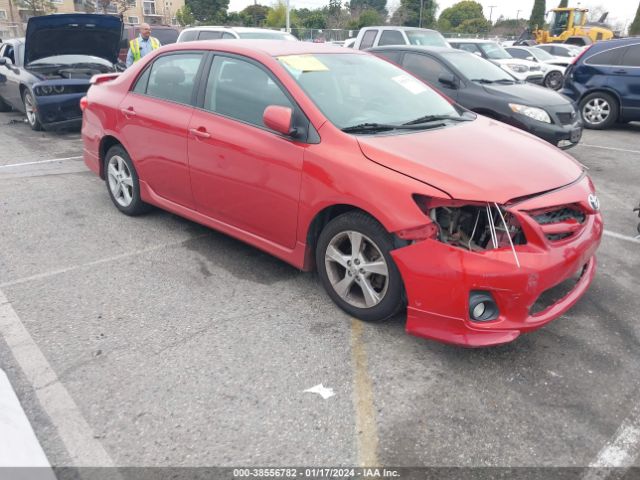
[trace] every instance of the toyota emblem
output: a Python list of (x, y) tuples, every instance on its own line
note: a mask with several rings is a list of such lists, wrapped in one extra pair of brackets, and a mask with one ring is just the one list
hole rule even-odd
[(595, 194), (590, 194), (588, 198), (588, 202), (590, 206), (594, 211), (598, 211), (600, 208), (600, 202), (598, 198)]

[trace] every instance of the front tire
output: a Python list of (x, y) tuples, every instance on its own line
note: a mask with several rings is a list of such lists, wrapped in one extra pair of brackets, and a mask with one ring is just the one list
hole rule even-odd
[(43, 129), (42, 125), (38, 116), (38, 114), (35, 100), (32, 94), (29, 90), (25, 90), (23, 94), (23, 100), (24, 108), (28, 123), (32, 130), (37, 131), (42, 131)]
[(586, 128), (600, 130), (609, 128), (617, 121), (619, 114), (619, 106), (617, 101), (612, 95), (602, 92), (595, 92), (584, 97), (580, 104), (580, 110)]
[(105, 157), (104, 164), (105, 172), (105, 181), (110, 198), (116, 207), (123, 213), (130, 216), (137, 216), (148, 212), (152, 207), (141, 200), (140, 193), (139, 178), (130, 157), (124, 148), (118, 144), (109, 149)]
[(403, 285), (400, 274), (389, 252), (394, 248), (392, 236), (373, 218), (362, 212), (349, 212), (335, 218), (326, 225), (319, 236), (316, 249), (316, 262), (321, 281), (328, 294), (337, 305), (350, 315), (365, 321), (382, 321), (396, 314), (404, 305)]

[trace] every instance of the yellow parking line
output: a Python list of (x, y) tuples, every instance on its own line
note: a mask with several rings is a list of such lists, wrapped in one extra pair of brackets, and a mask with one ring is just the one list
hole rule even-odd
[(351, 326), (351, 348), (354, 373), (354, 404), (356, 416), (356, 432), (358, 456), (358, 463), (360, 467), (380, 467), (377, 456), (378, 444), (378, 438), (372, 382), (368, 372), (366, 351), (363, 339), (363, 323), (356, 319), (352, 319)]

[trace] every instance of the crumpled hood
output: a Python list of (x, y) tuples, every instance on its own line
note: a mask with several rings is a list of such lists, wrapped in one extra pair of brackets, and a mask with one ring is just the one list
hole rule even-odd
[(494, 202), (504, 204), (509, 200), (558, 188), (574, 182), (582, 173), (582, 168), (569, 156), (555, 147), (527, 133), (494, 120), (479, 117), (477, 120), (437, 129), (397, 135), (357, 136), (363, 154), (370, 160), (447, 192), (454, 199)]
[(31, 17), (28, 22), (25, 40), (25, 50), (24, 61), (25, 65), (43, 58), (60, 55), (86, 55), (98, 57), (113, 63), (117, 61), (122, 30), (122, 22), (118, 17), (109, 15), (89, 14), (56, 14), (50, 15)]
[(493, 95), (511, 103), (516, 103), (530, 106), (541, 107), (550, 107), (563, 106), (570, 108), (572, 104), (568, 98), (551, 89), (528, 83), (508, 84), (500, 84), (496, 83), (483, 85), (484, 90)]

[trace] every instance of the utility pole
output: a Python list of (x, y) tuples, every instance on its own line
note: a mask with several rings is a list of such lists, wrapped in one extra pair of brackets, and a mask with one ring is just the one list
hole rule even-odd
[(493, 9), (497, 7), (498, 6), (493, 5), (489, 5), (491, 6), (486, 7), (490, 9), (490, 14), (489, 21), (492, 25), (492, 13)]
[(289, 33), (290, 33), (291, 29), (290, 28), (290, 0), (286, 0), (286, 32)]
[(419, 20), (419, 28), (422, 28), (422, 24), (423, 8), (423, 4), (424, 0), (420, 0)]
[(517, 22), (519, 18), (519, 13), (523, 10), (517, 10), (516, 21)]

